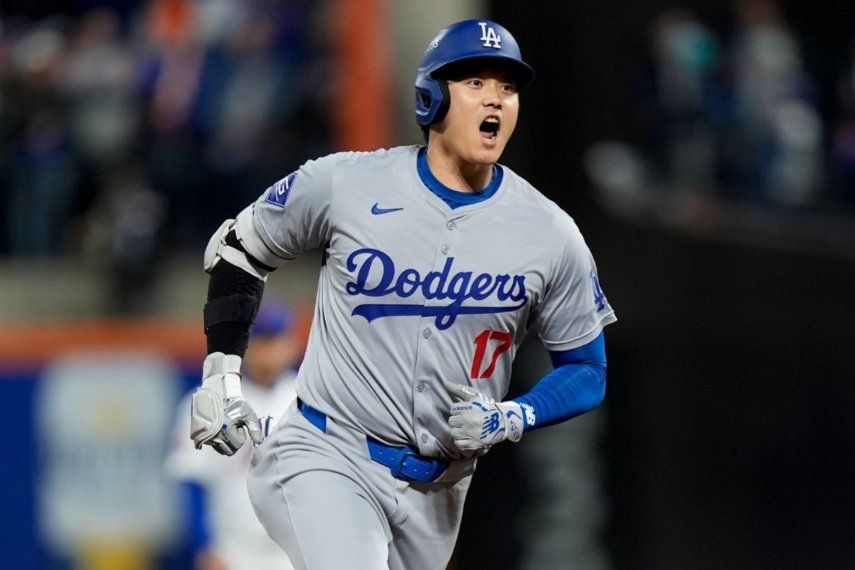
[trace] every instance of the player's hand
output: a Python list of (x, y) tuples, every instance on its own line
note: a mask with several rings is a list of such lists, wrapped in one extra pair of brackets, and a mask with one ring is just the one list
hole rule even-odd
[(476, 451), (484, 453), (492, 446), (507, 439), (515, 443), (521, 439), (526, 418), (521, 405), (512, 401), (498, 402), (465, 385), (456, 384), (443, 380), (445, 390), (461, 401), (452, 404), (448, 421), (455, 444), (460, 449), (466, 451)]
[(210, 445), (220, 454), (230, 456), (243, 446), (248, 434), (254, 445), (259, 445), (264, 439), (263, 427), (254, 410), (241, 394), (240, 383), (240, 372), (241, 357), (234, 355), (226, 355), (220, 352), (208, 354), (204, 362), (202, 384), (192, 395), (190, 436), (198, 450), (204, 444)]

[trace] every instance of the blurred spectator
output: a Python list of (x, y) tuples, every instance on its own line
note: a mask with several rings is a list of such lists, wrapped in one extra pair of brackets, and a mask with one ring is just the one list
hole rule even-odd
[(10, 163), (5, 226), (9, 232), (9, 249), (16, 255), (45, 255), (60, 252), (63, 245), (63, 231), (72, 209), (77, 176), (72, 149), (72, 140), (64, 103), (57, 89), (65, 62), (66, 40), (58, 27), (51, 22), (24, 31), (10, 47), (9, 71), (14, 75), (4, 82), (5, 91), (3, 99), (4, 135), (10, 139), (2, 145)]
[[(265, 150), (274, 129), (282, 126), (279, 120), (290, 117), (301, 95), (301, 53), (294, 50), (276, 50), (278, 41), (298, 42), (304, 30), (300, 27), (290, 30), (280, 29), (275, 15), (259, 9), (246, 11), (222, 46), (223, 63), (228, 72), (222, 85), (214, 122), (211, 126), (210, 141), (207, 150), (207, 161), (212, 166), (215, 183), (220, 190), (223, 211), (236, 212), (259, 195), (271, 182), (264, 170), (264, 163), (268, 156)], [(280, 165), (276, 177), (294, 165)], [(295, 38), (281, 38), (286, 31), (297, 34)], [(292, 13), (296, 17), (303, 17), (298, 13)]]
[(657, 19), (654, 26), (654, 100), (656, 109), (653, 124), (659, 133), (657, 138), (663, 149), (661, 164), (669, 185), (680, 190), (709, 191), (714, 184), (715, 172), (715, 138), (714, 125), (715, 73), (718, 60), (718, 41), (712, 31), (702, 24), (693, 13), (679, 8), (664, 11)]
[(116, 163), (130, 154), (137, 132), (138, 111), (134, 94), (134, 59), (129, 46), (120, 38), (120, 22), (117, 13), (99, 9), (84, 14), (77, 24), (62, 73), (61, 92), (68, 104), (78, 158), (95, 171)]
[(125, 314), (144, 314), (150, 308), (158, 257), (163, 255), (162, 247), (166, 210), (165, 200), (146, 183), (141, 165), (130, 162), (105, 171), (101, 190), (95, 202), (88, 212), (83, 238), (83, 251), (92, 258), (100, 260), (109, 266), (109, 274), (112, 279), (113, 311)]
[(823, 127), (816, 106), (813, 82), (804, 70), (799, 46), (786, 25), (781, 12), (774, 0), (737, 0), (735, 7), (737, 30), (730, 47), (729, 78), (733, 101), (733, 110), (723, 144), (725, 150), (725, 167), (729, 174), (724, 180), (745, 196), (786, 205), (803, 205), (811, 199), (823, 181), (822, 156)]
[[(803, 65), (801, 51), (775, 0), (735, 0), (733, 6), (734, 26), (722, 40), (691, 11), (681, 8), (666, 8), (653, 21), (649, 64), (640, 80), (639, 122), (645, 127), (644, 145), (636, 147), (616, 141), (605, 141), (590, 148), (585, 164), (594, 183), (607, 195), (608, 207), (631, 215), (653, 209), (666, 220), (683, 225), (714, 223), (717, 197), (789, 208), (814, 207), (826, 185), (825, 127), (818, 109), (818, 89)], [(851, 184), (851, 172), (855, 171), (855, 130), (845, 118), (837, 128), (834, 151), (843, 184)], [(842, 94), (848, 86), (843, 80)]]
[(194, 120), (198, 109), (207, 97), (213, 97), (214, 86), (203, 87), (206, 47), (197, 31), (197, 11), (194, 3), (188, 0), (156, 0), (150, 5), (145, 19), (144, 34), (150, 50), (145, 58), (140, 74), (142, 91), (147, 107), (145, 112), (147, 137), (144, 143), (150, 182), (168, 199), (169, 223), (173, 236), (172, 242), (178, 246), (197, 247), (202, 243), (206, 232), (205, 209), (211, 199), (206, 195), (207, 179), (202, 147), (204, 140)]
[[(246, 477), (254, 449), (249, 441), (232, 457), (224, 457), (208, 449), (196, 450), (189, 436), (190, 399), (188, 394), (179, 407), (174, 434), (173, 449), (168, 459), (167, 468), (174, 477), (183, 484), (188, 504), (188, 534), (196, 555), (196, 569), (203, 570), (269, 568), (286, 569), (292, 567), (283, 550), (271, 540), (255, 516), (246, 490)], [(271, 415), (274, 421), (288, 408), (296, 397), (294, 368), (303, 352), (296, 336), (292, 313), (284, 303), (270, 302), (262, 307), (251, 333), (251, 340), (242, 364), (242, 391), (259, 415)]]

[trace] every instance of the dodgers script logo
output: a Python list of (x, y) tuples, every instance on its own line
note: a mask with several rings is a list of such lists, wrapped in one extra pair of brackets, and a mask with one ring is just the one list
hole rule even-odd
[[(364, 248), (352, 252), (347, 259), (346, 269), (355, 275), (355, 280), (347, 283), (345, 287), (347, 294), (354, 296), (378, 297), (393, 296), (405, 299), (420, 291), (425, 299), (450, 300), (446, 306), (427, 306), (420, 304), (367, 303), (356, 306), (351, 316), (360, 315), (370, 322), (378, 318), (396, 316), (413, 316), (434, 317), (437, 329), (444, 330), (452, 326), (459, 315), (513, 312), (523, 307), (527, 301), (524, 275), (492, 274), (483, 273), (474, 276), (472, 271), (452, 272), (454, 257), (447, 258), (442, 271), (431, 271), (423, 276), (415, 269), (407, 268), (397, 273), (394, 262), (387, 253), (376, 249)], [(466, 300), (485, 301), (492, 298), (499, 302), (511, 301), (512, 305), (463, 304)], [(372, 273), (380, 279), (369, 284), (369, 277)]]

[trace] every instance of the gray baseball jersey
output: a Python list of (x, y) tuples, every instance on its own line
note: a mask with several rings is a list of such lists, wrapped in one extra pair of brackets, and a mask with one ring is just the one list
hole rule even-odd
[(570, 350), (592, 341), (615, 316), (599, 285), (594, 260), (572, 218), (505, 166), (499, 189), (487, 200), (453, 209), (424, 186), (417, 173), (416, 145), (366, 153), (340, 153), (309, 162), (270, 188), (238, 217), (237, 230), (248, 252), (268, 265), (277, 266), (317, 246), (324, 250), (314, 317), (306, 355), (298, 376), (297, 392), (301, 399), (343, 424), (392, 446), (414, 445), (422, 455), (456, 459), (464, 456), (453, 443), (446, 420), (452, 397), (442, 388), (441, 379), (472, 385), (486, 395), (501, 401), (508, 389), (513, 357), (530, 327), (535, 329), (549, 351)]

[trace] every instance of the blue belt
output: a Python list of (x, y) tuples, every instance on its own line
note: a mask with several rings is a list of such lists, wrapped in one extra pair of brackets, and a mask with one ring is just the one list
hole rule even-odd
[(310, 406), (298, 398), (297, 400), (298, 408), (308, 421), (323, 432), (326, 433), (326, 415), (318, 410)]
[[(413, 447), (406, 446), (401, 448), (386, 445), (370, 437), (366, 437), (369, 453), (372, 460), (390, 468), (393, 477), (405, 481), (433, 482), (445, 472), (449, 465), (447, 461), (420, 456)], [(307, 420), (321, 431), (326, 432), (326, 415), (298, 399), (298, 408)]]

